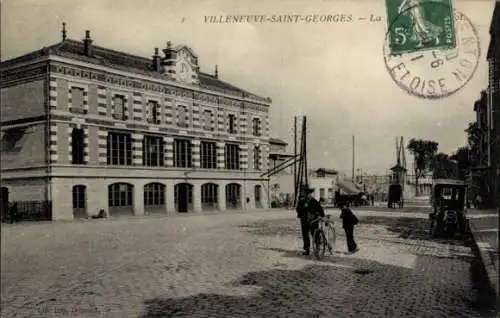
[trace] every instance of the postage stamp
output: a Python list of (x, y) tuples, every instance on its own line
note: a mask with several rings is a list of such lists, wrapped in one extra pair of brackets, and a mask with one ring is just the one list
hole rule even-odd
[[(389, 40), (390, 52), (394, 55), (403, 53), (434, 49), (451, 49), (455, 47), (455, 33), (452, 4), (450, 0), (386, 0), (387, 20), (389, 27)], [(428, 3), (431, 5), (423, 5)]]
[(386, 0), (389, 24), (383, 49), (386, 67), (394, 82), (408, 93), (421, 98), (432, 99), (444, 98), (455, 93), (465, 86), (475, 74), (480, 58), (480, 43), (476, 28), (467, 16), (453, 9), (450, 0)]

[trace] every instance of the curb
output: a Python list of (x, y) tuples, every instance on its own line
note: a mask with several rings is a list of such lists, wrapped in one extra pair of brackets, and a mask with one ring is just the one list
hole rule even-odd
[(482, 268), (486, 276), (488, 283), (487, 288), (494, 292), (497, 301), (499, 296), (498, 286), (492, 282), (493, 276), (494, 276), (492, 272), (491, 266), (487, 266), (490, 257), (487, 251), (479, 247), (478, 243), (476, 239), (476, 236), (470, 225), (470, 219), (467, 223), (468, 230), (472, 239), (473, 243), (473, 250), (477, 257), (478, 255), (482, 265)]

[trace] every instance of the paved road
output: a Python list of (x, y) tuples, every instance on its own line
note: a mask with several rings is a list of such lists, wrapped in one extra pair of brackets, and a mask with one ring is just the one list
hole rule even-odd
[(338, 223), (336, 227), (339, 232), (335, 254), (320, 262), (298, 254), (300, 244), (298, 222), (291, 213), (284, 211), (169, 217), (154, 217), (47, 224), (22, 224), (2, 226), (1, 275), (1, 295), (2, 317), (390, 317), (493, 317), (493, 301), (489, 295), (480, 290), (482, 276), (476, 259), (467, 243), (457, 241), (451, 242), (429, 241), (424, 234), (427, 227), (426, 214), (406, 213), (401, 214), (359, 211), (360, 224), (355, 231), (361, 251), (353, 255), (345, 254), (345, 241)]

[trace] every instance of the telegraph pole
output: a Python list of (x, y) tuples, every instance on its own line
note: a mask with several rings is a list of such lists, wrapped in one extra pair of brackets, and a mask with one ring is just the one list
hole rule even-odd
[(355, 180), (355, 137), (353, 134), (352, 139), (352, 182), (356, 181)]

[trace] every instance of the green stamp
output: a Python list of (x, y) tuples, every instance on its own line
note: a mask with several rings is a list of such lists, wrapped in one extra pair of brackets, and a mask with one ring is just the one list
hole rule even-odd
[(452, 0), (385, 0), (386, 4), (388, 25), (388, 34), (390, 55), (398, 55), (404, 53), (409, 53), (426, 50), (449, 50), (455, 48), (456, 42), (454, 20), (454, 14), (452, 6)]

